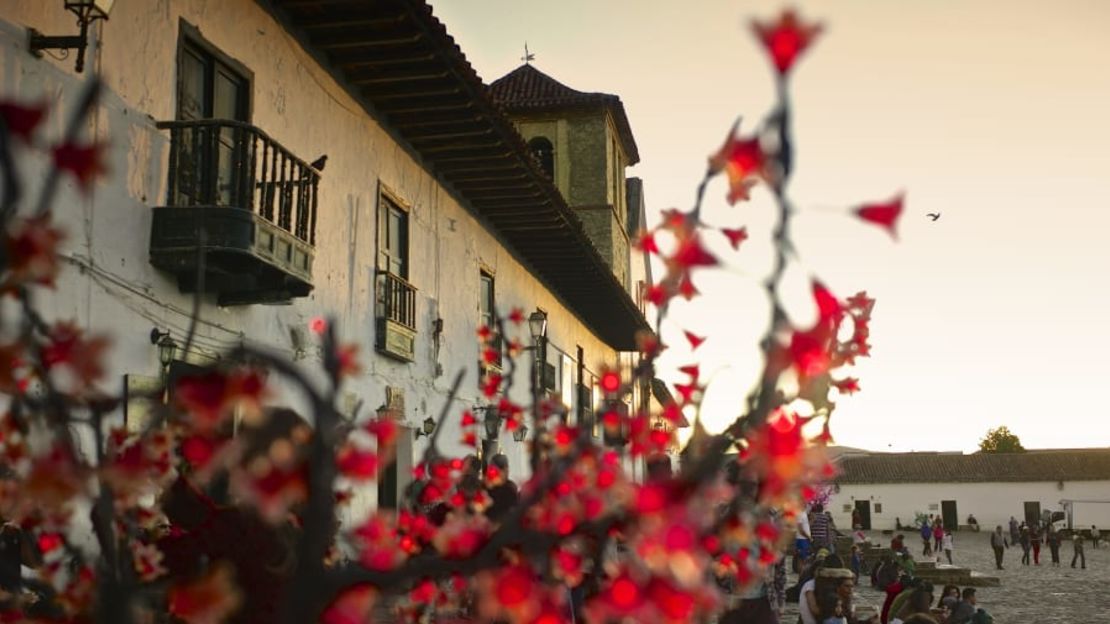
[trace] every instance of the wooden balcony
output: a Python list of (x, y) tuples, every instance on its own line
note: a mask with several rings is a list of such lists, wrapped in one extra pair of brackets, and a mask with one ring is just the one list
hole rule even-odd
[(416, 313), (416, 288), (401, 277), (385, 271), (379, 271), (376, 276), (376, 347), (379, 352), (406, 361), (413, 361), (415, 357)]
[(198, 288), (198, 263), (203, 263), (203, 290), (216, 295), (220, 305), (238, 305), (260, 303), (283, 303), (311, 293), (314, 252), (319, 172), (255, 127), (242, 122), (223, 120), (159, 122), (158, 127), (170, 132), (169, 183), (167, 205), (153, 208), (150, 260), (155, 267), (176, 275), (181, 292), (195, 292)]

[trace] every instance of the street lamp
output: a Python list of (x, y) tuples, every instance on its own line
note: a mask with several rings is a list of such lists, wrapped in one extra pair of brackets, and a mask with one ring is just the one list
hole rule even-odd
[(37, 56), (41, 56), (41, 51), (47, 49), (57, 49), (62, 50), (77, 49), (76, 72), (80, 74), (83, 70), (85, 53), (87, 45), (87, 36), (88, 26), (97, 19), (106, 20), (115, 0), (64, 0), (64, 7), (75, 14), (80, 31), (80, 35), (62, 36), (46, 36), (34, 29), (29, 29), (29, 50)]
[(171, 337), (169, 331), (161, 332), (157, 328), (153, 328), (150, 333), (150, 338), (151, 344), (157, 346), (158, 350), (159, 361), (163, 370), (169, 367), (175, 357), (177, 348), (177, 344)]
[(547, 314), (542, 310), (538, 309), (530, 315), (528, 320), (530, 332), (534, 343), (546, 336), (547, 320)]

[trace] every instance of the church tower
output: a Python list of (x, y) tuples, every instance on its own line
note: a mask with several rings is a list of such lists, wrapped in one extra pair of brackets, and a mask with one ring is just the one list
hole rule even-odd
[(630, 264), (630, 239), (636, 234), (632, 227), (640, 227), (639, 206), (630, 205), (624, 169), (639, 162), (639, 155), (622, 102), (617, 95), (583, 92), (572, 89), (526, 63), (515, 70), (493, 82), (489, 87), (490, 94), (512, 121), (531, 149), (541, 167), (556, 185), (570, 207), (575, 210), (593, 244), (621, 282), (631, 292), (636, 285), (632, 283)]

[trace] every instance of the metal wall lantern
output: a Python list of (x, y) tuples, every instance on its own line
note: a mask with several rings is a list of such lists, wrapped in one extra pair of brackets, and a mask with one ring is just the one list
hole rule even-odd
[(422, 436), (430, 437), (435, 430), (436, 426), (436, 422), (432, 417), (428, 417), (423, 421), (421, 429), (415, 429), (415, 440)]
[(76, 73), (82, 73), (84, 65), (88, 28), (91, 23), (98, 19), (106, 20), (115, 0), (64, 0), (64, 7), (75, 14), (80, 31), (79, 35), (61, 36), (47, 36), (34, 29), (29, 29), (29, 50), (37, 56), (41, 56), (42, 51), (48, 49), (68, 50), (77, 49), (76, 68)]
[(176, 355), (177, 345), (170, 335), (170, 331), (161, 332), (157, 328), (153, 328), (150, 333), (150, 338), (151, 344), (157, 346), (158, 350), (159, 362), (164, 369), (170, 366)]
[(530, 333), (534, 341), (546, 337), (547, 321), (547, 313), (542, 310), (538, 309), (530, 315), (528, 320)]

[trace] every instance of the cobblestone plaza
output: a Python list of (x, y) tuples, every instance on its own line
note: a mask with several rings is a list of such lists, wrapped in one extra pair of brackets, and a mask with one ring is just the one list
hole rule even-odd
[[(989, 544), (989, 534), (961, 531), (955, 535), (953, 563), (1001, 579), (1000, 587), (977, 587), (978, 604), (994, 617), (995, 624), (1026, 623), (1076, 624), (1110, 623), (1110, 545), (1105, 540), (1099, 549), (1092, 549), (1090, 542), (1086, 543), (1087, 570), (1070, 568), (1073, 549), (1070, 541), (1061, 546), (1061, 568), (1052, 568), (1049, 548), (1041, 549), (1041, 566), (1021, 566), (1021, 548), (1013, 545), (1004, 554), (1003, 571), (995, 570), (993, 554)], [(881, 607), (885, 595), (870, 586), (867, 580), (861, 579), (857, 592), (857, 604)], [(797, 620), (797, 604), (788, 604), (784, 624), (794, 624)], [(869, 537), (873, 542), (888, 543), (891, 536), (870, 532)], [(919, 545), (919, 540), (908, 540), (911, 550)], [(788, 583), (792, 584), (797, 578), (791, 574)], [(914, 554), (921, 560), (919, 548)], [(937, 597), (942, 588), (936, 587)]]

